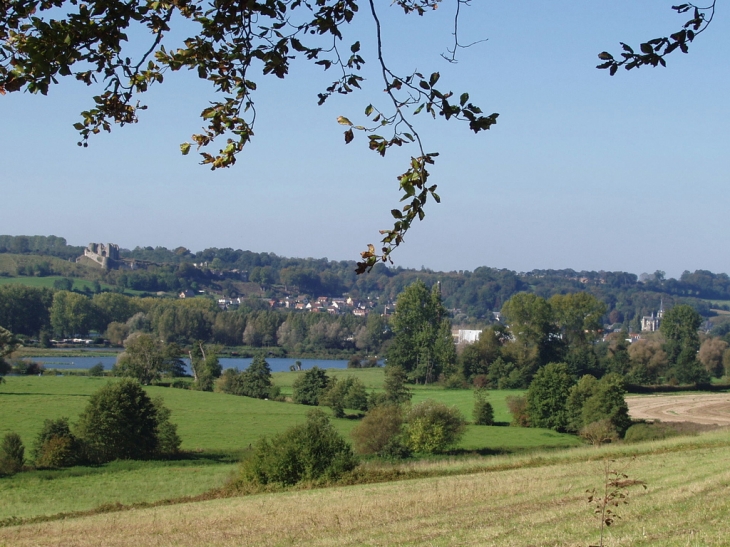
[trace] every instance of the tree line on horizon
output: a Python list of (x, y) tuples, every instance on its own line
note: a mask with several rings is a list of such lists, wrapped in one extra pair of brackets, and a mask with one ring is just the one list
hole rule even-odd
[(680, 279), (666, 279), (662, 271), (642, 276), (642, 281), (634, 274), (623, 272), (578, 272), (571, 269), (557, 270), (535, 270), (525, 273), (481, 266), (472, 271), (439, 272), (423, 268), (419, 270), (379, 265), (366, 275), (355, 275), (355, 261), (330, 261), (326, 259), (301, 259), (280, 257), (272, 253), (212, 248), (194, 253), (183, 247), (170, 250), (163, 247), (141, 247), (120, 251), (123, 257), (148, 262), (143, 269), (105, 271), (41, 260), (29, 261), (32, 256), (51, 256), (66, 258), (81, 255), (83, 248), (66, 245), (65, 239), (54, 236), (0, 236), (0, 252), (29, 257), (27, 263), (17, 265), (8, 275), (67, 275), (71, 277), (91, 277), (120, 291), (128, 289), (150, 293), (179, 291), (189, 289), (207, 289), (231, 297), (240, 296), (241, 282), (247, 280), (260, 286), (259, 296), (267, 298), (289, 295), (336, 296), (347, 294), (357, 298), (371, 298), (382, 306), (393, 301), (407, 286), (420, 279), (430, 286), (440, 281), (444, 306), (451, 311), (455, 322), (461, 324), (491, 323), (493, 312), (498, 311), (515, 293), (528, 291), (545, 298), (560, 294), (586, 291), (607, 304), (606, 324), (619, 325), (630, 330), (639, 330), (641, 317), (657, 310), (663, 298), (666, 305), (690, 304), (704, 317), (714, 316), (713, 307), (727, 308), (727, 303), (709, 304), (706, 300), (730, 300), (730, 276), (702, 270), (683, 273)]

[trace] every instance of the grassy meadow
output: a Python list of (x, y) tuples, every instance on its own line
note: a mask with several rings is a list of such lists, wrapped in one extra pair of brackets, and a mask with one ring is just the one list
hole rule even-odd
[[(65, 278), (64, 276), (53, 275), (41, 277), (29, 276), (5, 277), (0, 277), (0, 285), (8, 285), (12, 284), (32, 287), (53, 288), (56, 280)], [(92, 281), (76, 278), (68, 278), (73, 281), (72, 290), (82, 292), (92, 292), (94, 287)], [(130, 296), (138, 296), (146, 293), (140, 291), (129, 289), (124, 289), (123, 294)], [(101, 289), (107, 291), (114, 291), (116, 287), (104, 283), (100, 283)]]
[[(188, 459), (171, 462), (119, 462), (97, 467), (83, 467), (54, 471), (31, 471), (0, 479), (0, 521), (14, 517), (24, 518), (95, 509), (101, 505), (117, 503), (130, 504), (199, 495), (223, 484), (246, 449), (263, 435), (273, 435), (303, 421), (310, 407), (215, 393), (152, 386), (146, 388), (151, 397), (161, 396), (172, 412), (172, 419), (177, 425)], [(9, 376), (0, 388), (0, 436), (12, 430), (22, 437), (28, 456), (45, 419), (69, 417), (72, 423), (85, 407), (90, 395), (111, 379), (85, 376)], [(547, 448), (554, 449), (580, 445), (581, 441), (575, 437), (548, 430), (468, 425), (465, 436), (453, 454), (476, 454), (514, 453)], [(414, 386), (414, 403), (430, 397), (458, 407), (469, 420), (473, 403), (471, 390), (446, 390), (436, 387)], [(383, 369), (337, 370), (330, 369), (329, 373), (336, 376), (357, 375), (370, 389), (380, 388), (383, 377)], [(504, 399), (514, 391), (496, 391), (489, 393), (497, 419), (506, 422), (509, 418)], [(358, 419), (332, 419), (339, 433), (348, 438)], [(290, 392), (292, 383), (300, 373), (275, 373), (275, 383)]]
[(416, 468), (444, 471), (442, 476), (396, 482), (265, 494), (92, 515), (78, 518), (0, 528), (0, 547), (50, 546), (87, 547), (102, 545), (111, 547), (184, 546), (230, 547), (237, 546), (289, 546), (424, 545), (575, 546), (598, 545), (599, 525), (587, 501), (587, 489), (602, 489), (604, 462), (647, 484), (647, 490), (637, 486), (630, 488), (629, 503), (615, 509), (621, 518), (605, 532), (604, 546), (727, 546), (727, 523), (730, 516), (730, 472), (725, 461), (730, 443), (730, 435), (725, 431), (637, 445), (618, 445), (556, 452), (405, 464)]
[[(220, 454), (239, 453), (263, 435), (273, 435), (303, 421), (310, 406), (261, 400), (224, 394), (151, 386), (146, 388), (152, 397), (161, 396), (172, 411), (172, 421), (177, 423), (183, 450)], [(9, 376), (0, 389), (0, 436), (12, 430), (19, 434), (27, 447), (32, 444), (45, 419), (67, 416), (73, 421), (84, 408), (90, 395), (110, 379), (103, 377), (69, 376)], [(581, 444), (575, 437), (546, 430), (469, 425), (465, 437), (457, 448), (469, 451), (497, 449), (501, 451), (554, 447), (575, 446)], [(437, 387), (414, 386), (414, 402), (432, 398), (456, 406), (470, 420), (473, 404), (472, 390), (447, 390)], [(383, 369), (338, 370), (330, 369), (327, 373), (336, 376), (357, 375), (371, 389), (382, 385)], [(507, 396), (522, 393), (519, 391), (491, 391), (489, 398), (495, 408), (495, 420), (508, 423), (509, 417), (505, 401)], [(274, 381), (285, 392), (291, 392), (291, 385), (300, 373), (274, 373)], [(333, 419), (333, 423), (340, 433), (347, 436), (357, 423), (355, 419)]]

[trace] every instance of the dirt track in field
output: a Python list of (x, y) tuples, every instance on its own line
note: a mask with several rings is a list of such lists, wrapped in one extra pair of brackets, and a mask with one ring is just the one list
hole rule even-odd
[(724, 393), (722, 394), (665, 395), (647, 396), (632, 396), (626, 397), (630, 416), (635, 419), (658, 420), (665, 422), (691, 422), (701, 424), (716, 424), (722, 426), (730, 426), (730, 394)]

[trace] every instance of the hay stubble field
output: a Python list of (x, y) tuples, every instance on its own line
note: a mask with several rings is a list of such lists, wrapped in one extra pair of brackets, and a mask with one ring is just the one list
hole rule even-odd
[[(618, 509), (623, 518), (607, 531), (606, 545), (727, 546), (727, 524), (730, 513), (730, 470), (725, 463), (730, 437), (725, 430), (698, 437), (648, 443), (632, 450), (625, 447), (581, 448), (545, 456), (497, 457), (481, 472), (391, 483), (266, 494), (96, 515), (88, 517), (0, 529), (0, 545), (90, 547), (205, 546), (212, 547), (297, 545), (318, 546), (392, 545), (428, 545), (573, 546), (594, 544), (598, 538), (598, 524), (586, 501), (586, 490), (601, 485), (601, 460), (617, 457), (616, 465), (648, 483), (648, 490), (633, 489), (629, 504)], [(500, 471), (499, 463), (518, 467)]]

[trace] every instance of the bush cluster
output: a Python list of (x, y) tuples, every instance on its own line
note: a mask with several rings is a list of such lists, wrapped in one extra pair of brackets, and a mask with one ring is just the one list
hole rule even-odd
[(615, 373), (607, 374), (599, 380), (590, 375), (585, 375), (576, 382), (565, 363), (551, 363), (538, 371), (528, 390), (526, 398), (526, 407), (522, 409), (512, 401), (513, 421), (521, 425), (526, 421), (533, 427), (542, 427), (559, 431), (577, 433), (593, 423), (608, 420), (619, 436), (623, 436), (631, 424), (628, 412), (628, 407), (624, 399), (625, 391), (622, 377)]
[(656, 422), (658, 423), (637, 423), (628, 428), (625, 435), (624, 440), (631, 443), (649, 441), (659, 440), (679, 435), (677, 430), (669, 425)]
[(384, 404), (371, 409), (363, 419), (352, 431), (351, 435), (354, 442), (355, 450), (360, 454), (368, 455), (391, 456), (395, 453), (402, 454), (404, 446), (402, 436), (402, 429), (404, 422), (403, 410), (399, 405), (389, 404)]
[(435, 453), (443, 451), (450, 446), (458, 442), (464, 434), (466, 422), (458, 409), (433, 400), (426, 400), (412, 408), (407, 417), (408, 425), (406, 432), (406, 445), (415, 452), (428, 453)]
[(333, 411), (334, 416), (341, 418), (345, 416), (344, 408), (362, 411), (368, 410), (369, 403), (368, 396), (363, 383), (359, 378), (351, 377), (347, 377), (341, 381), (333, 377), (329, 382), (329, 387), (325, 393), (320, 397), (320, 404), (331, 407)]
[(269, 399), (276, 400), (280, 399), (280, 388), (273, 385), (270, 366), (261, 354), (255, 356), (247, 369), (241, 372), (239, 372), (234, 369), (226, 369), (216, 383), (216, 390), (224, 393), (261, 399)]
[[(74, 427), (66, 417), (45, 421), (41, 430), (38, 434), (31, 454), (34, 467), (44, 469), (62, 468), (87, 463), (103, 463), (117, 459), (149, 459), (169, 456), (178, 452), (181, 442), (176, 425), (170, 421), (171, 411), (165, 407), (161, 398), (151, 399), (137, 381), (130, 379), (123, 379), (104, 386), (93, 394)], [(24, 447), (20, 437), (14, 433), (7, 433), (0, 447), (0, 474), (10, 474), (22, 470), (25, 464)]]
[(250, 458), (242, 464), (241, 477), (242, 482), (263, 485), (274, 485), (289, 486), (302, 482), (325, 483), (334, 481), (355, 468), (357, 461), (350, 446), (335, 430), (326, 414), (316, 408), (308, 412), (306, 422), (269, 439), (265, 437), (257, 442)]
[(36, 468), (57, 468), (68, 467), (82, 463), (85, 457), (83, 444), (80, 439), (73, 434), (70, 427), (68, 418), (63, 417), (55, 420), (46, 419), (41, 430), (38, 435), (32, 454)]

